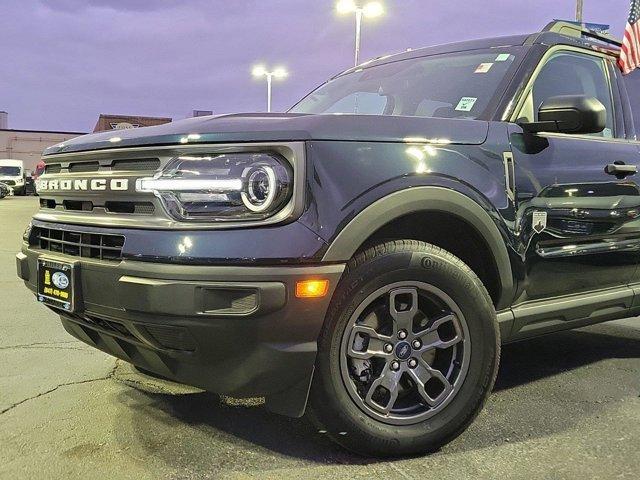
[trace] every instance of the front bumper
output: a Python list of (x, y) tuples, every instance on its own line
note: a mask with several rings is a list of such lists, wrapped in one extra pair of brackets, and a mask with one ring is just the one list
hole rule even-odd
[[(57, 310), (65, 329), (73, 336), (110, 354), (164, 377), (221, 394), (238, 397), (266, 397), (267, 409), (292, 416), (300, 416), (303, 412), (315, 362), (318, 336), (332, 295), (344, 268), (343, 264), (293, 267), (211, 266), (180, 265), (123, 260), (119, 262), (99, 261), (45, 252), (25, 245), (17, 257), (18, 275), (34, 293), (37, 288), (37, 261), (39, 257), (71, 263), (77, 272), (76, 310), (73, 314)], [(325, 298), (301, 299), (294, 295), (296, 281), (313, 278), (329, 279), (330, 289)]]

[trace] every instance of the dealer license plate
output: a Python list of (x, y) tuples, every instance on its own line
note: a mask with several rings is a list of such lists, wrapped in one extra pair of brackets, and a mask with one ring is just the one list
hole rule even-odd
[(74, 283), (73, 266), (67, 263), (44, 259), (38, 259), (38, 286), (37, 295), (38, 301), (70, 312), (74, 310)]

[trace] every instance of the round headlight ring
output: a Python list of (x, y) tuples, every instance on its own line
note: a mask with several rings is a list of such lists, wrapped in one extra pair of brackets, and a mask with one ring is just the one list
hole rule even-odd
[(274, 200), (277, 196), (280, 187), (274, 169), (268, 165), (258, 165), (252, 167), (245, 172), (246, 183), (246, 187), (241, 193), (241, 197), (244, 204), (249, 210), (257, 213), (265, 211), (272, 205)]

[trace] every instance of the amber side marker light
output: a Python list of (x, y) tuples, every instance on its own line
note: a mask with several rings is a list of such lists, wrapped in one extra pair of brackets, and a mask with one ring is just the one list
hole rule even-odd
[(323, 297), (327, 294), (329, 285), (329, 280), (306, 280), (304, 281), (300, 281), (296, 283), (296, 297), (301, 298), (316, 298)]

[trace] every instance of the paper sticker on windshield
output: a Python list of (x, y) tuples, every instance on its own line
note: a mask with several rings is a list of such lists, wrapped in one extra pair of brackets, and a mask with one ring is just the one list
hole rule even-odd
[(472, 110), (473, 107), (477, 100), (477, 98), (475, 97), (462, 97), (459, 102), (455, 108), (456, 111), (464, 111), (468, 112)]
[(540, 233), (546, 228), (547, 222), (547, 211), (534, 211), (532, 219), (533, 229), (535, 232)]
[(476, 69), (474, 73), (486, 73), (490, 70), (493, 65), (493, 63), (481, 63)]
[(495, 60), (495, 62), (502, 62), (506, 61), (510, 58), (510, 54), (506, 53), (501, 53), (503, 54), (499, 54)]

